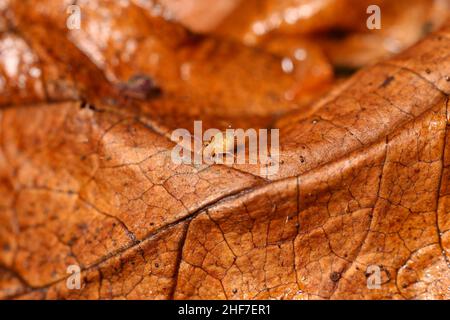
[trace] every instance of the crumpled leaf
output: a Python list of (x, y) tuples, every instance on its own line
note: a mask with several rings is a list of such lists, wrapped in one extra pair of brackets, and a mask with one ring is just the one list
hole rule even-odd
[[(307, 38), (313, 33), (313, 39), (315, 43), (319, 43), (333, 63), (341, 67), (356, 68), (372, 63), (401, 51), (413, 44), (430, 31), (436, 30), (446, 18), (450, 9), (450, 2), (446, 0), (417, 0), (413, 2), (406, 0), (391, 1), (387, 0), (361, 0), (357, 1), (349, 0), (306, 0), (302, 1), (292, 0), (249, 0), (242, 2), (240, 6), (214, 29), (216, 33), (238, 39), (250, 45), (260, 45), (265, 43), (269, 37), (274, 35), (278, 38), (284, 34), (294, 35), (297, 40), (300, 34)], [(366, 24), (368, 7), (375, 5), (380, 8), (382, 24), (380, 30), (368, 30)], [(194, 22), (181, 16), (180, 20), (190, 27), (196, 27), (201, 24), (201, 18)]]
[[(57, 299), (320, 299), (353, 298), (376, 299), (450, 298), (450, 211), (449, 207), (450, 171), (448, 96), (450, 92), (450, 24), (396, 57), (365, 68), (310, 107), (301, 107), (303, 101), (286, 99), (285, 93), (299, 82), (298, 77), (281, 72), (279, 57), (237, 44), (208, 37), (194, 38), (181, 27), (149, 15), (145, 9), (127, 1), (116, 2), (82, 1), (90, 28), (69, 32), (64, 27), (66, 1), (52, 1), (41, 7), (30, 6), (31, 1), (12, 1), (8, 13), (11, 25), (1, 34), (0, 49), (0, 62), (11, 56), (24, 60), (2, 88), (0, 125), (0, 298)], [(169, 140), (171, 130), (181, 127), (191, 129), (193, 119), (202, 119), (205, 128), (272, 126), (280, 129), (280, 161), (277, 175), (264, 176), (258, 165), (175, 165), (169, 156), (175, 143)], [(160, 85), (161, 95), (142, 100), (127, 96), (122, 89), (139, 70)], [(79, 291), (66, 287), (67, 265), (80, 265), (84, 284)], [(367, 267), (373, 265), (381, 267), (382, 285), (378, 290), (367, 288)], [(125, 43), (107, 38), (113, 36), (138, 42), (133, 58), (115, 56)], [(185, 84), (179, 72), (186, 58), (199, 68)], [(154, 50), (167, 60), (167, 70), (143, 61)], [(93, 31), (101, 22), (114, 32), (100, 35)], [(166, 43), (158, 32), (174, 35)], [(126, 66), (127, 58), (136, 62)], [(206, 56), (216, 57), (206, 63)]]

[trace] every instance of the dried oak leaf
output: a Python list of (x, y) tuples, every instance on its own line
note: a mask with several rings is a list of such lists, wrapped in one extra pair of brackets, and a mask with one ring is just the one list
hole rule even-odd
[[(400, 55), (363, 70), (313, 105), (311, 111), (295, 110), (275, 120), (273, 107), (277, 100), (286, 111), (292, 110), (281, 94), (297, 80), (279, 72), (279, 58), (231, 42), (208, 48), (211, 55), (225, 58), (230, 50), (238, 54), (226, 66), (239, 71), (238, 76), (209, 70), (206, 62), (195, 81), (214, 87), (216, 97), (207, 97), (208, 90), (176, 94), (181, 84), (169, 87), (171, 76), (148, 68), (146, 72), (161, 83), (163, 95), (147, 101), (125, 99), (113, 89), (115, 79), (127, 78), (130, 66), (116, 67), (111, 43), (107, 41), (103, 52), (82, 46), (87, 36), (82, 30), (77, 38), (56, 27), (65, 12), (56, 10), (50, 4), (64, 6), (66, 1), (50, 1), (48, 7), (35, 12), (27, 1), (12, 2), (12, 28), (3, 32), (0, 47), (20, 42), (8, 56), (28, 57), (20, 72), (35, 67), (34, 78), (24, 77), (28, 90), (24, 91), (17, 72), (6, 80), (2, 93), (0, 120), (0, 294), (2, 298), (63, 299), (196, 299), (201, 298), (224, 299), (334, 299), (338, 298), (393, 299), (431, 298), (450, 299), (450, 149), (448, 101), (450, 90), (450, 24)], [(174, 165), (169, 156), (174, 145), (167, 133), (200, 117), (207, 127), (221, 128), (222, 123), (253, 125), (258, 114), (258, 125), (280, 127), (280, 161), (277, 175), (265, 176), (257, 165), (212, 166)], [(82, 268), (82, 289), (72, 291), (66, 286), (67, 266), (75, 264)], [(375, 265), (381, 269), (382, 285), (378, 290), (367, 288), (368, 267)], [(190, 43), (176, 45), (179, 51), (202, 57), (203, 44), (215, 40), (201, 39), (193, 48)], [(142, 16), (142, 24), (127, 30), (132, 33), (150, 23), (159, 23), (171, 30), (174, 26)], [(254, 98), (262, 103), (239, 114), (239, 109)], [(33, 24), (27, 24), (20, 12), (27, 3)], [(182, 108), (196, 102), (199, 113)], [(100, 11), (105, 22), (111, 2)], [(237, 83), (228, 88), (223, 84), (235, 76)], [(144, 15), (138, 6), (123, 8)], [(216, 98), (221, 110), (214, 109), (209, 103)], [(45, 9), (62, 16), (46, 16)], [(98, 53), (97, 60), (83, 49)], [(240, 94), (239, 85), (250, 90)], [(149, 54), (143, 45), (141, 55)], [(0, 51), (0, 62), (7, 59)], [(93, 7), (99, 1), (88, 1)], [(159, 44), (163, 52), (167, 44)]]

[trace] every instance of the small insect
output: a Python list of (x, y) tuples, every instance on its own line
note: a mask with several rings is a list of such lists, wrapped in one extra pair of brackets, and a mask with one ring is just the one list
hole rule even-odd
[(215, 162), (220, 161), (216, 156), (223, 155), (221, 156), (228, 155), (234, 156), (235, 142), (235, 136), (229, 137), (223, 132), (218, 132), (208, 141), (204, 141), (203, 146), (203, 157), (216, 160)]

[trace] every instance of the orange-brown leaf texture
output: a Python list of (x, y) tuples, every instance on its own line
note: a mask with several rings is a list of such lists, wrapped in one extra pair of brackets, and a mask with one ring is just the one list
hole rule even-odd
[[(348, 38), (336, 49), (336, 37), (325, 41), (327, 30), (344, 27), (354, 40), (369, 37), (364, 29), (367, 1), (360, 1), (362, 14), (344, 14), (352, 5), (347, 1), (337, 0), (302, 24), (281, 24), (267, 36), (250, 32), (252, 23), (266, 21), (272, 12), (282, 11), (291, 1), (233, 1), (216, 10), (219, 17), (200, 20), (206, 9), (198, 8), (194, 19), (185, 12), (180, 23), (168, 16), (161, 7), (177, 1), (155, 5), (152, 1), (120, 0), (0, 0), (0, 299), (450, 299), (450, 119), (449, 110), (450, 78), (450, 21), (440, 17), (439, 27), (419, 41), (408, 39), (394, 52), (377, 52), (376, 57), (361, 56), (362, 48), (353, 49)], [(194, 121), (202, 120), (204, 130), (211, 128), (280, 128), (279, 171), (269, 176), (259, 164), (175, 164), (170, 157), (176, 142), (171, 141), (171, 132), (179, 127), (192, 131)], [(282, 69), (284, 56), (293, 54), (293, 37), (297, 37), (307, 54), (293, 63), (294, 71)], [(364, 67), (350, 77), (334, 81), (332, 63), (347, 63)], [(67, 29), (67, 7), (75, 3), (82, 9), (81, 29)], [(387, 14), (386, 27), (376, 38), (390, 37), (389, 30), (407, 27), (397, 21), (421, 22), (420, 18), (397, 20)], [(67, 286), (69, 265), (80, 266), (81, 288), (75, 290)], [(414, 18), (411, 1), (398, 1), (394, 11)], [(376, 265), (382, 282), (375, 289), (368, 285), (373, 276), (368, 270)], [(144, 88), (132, 86), (136, 76), (145, 82)], [(311, 33), (319, 31), (321, 41), (311, 41)], [(417, 1), (423, 14), (428, 1)], [(389, 1), (378, 1), (383, 8)]]

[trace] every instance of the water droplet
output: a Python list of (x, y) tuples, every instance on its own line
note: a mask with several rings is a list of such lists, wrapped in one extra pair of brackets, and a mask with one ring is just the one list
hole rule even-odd
[(29, 72), (30, 76), (34, 78), (39, 78), (41, 75), (41, 71), (40, 69), (36, 67), (32, 67)]
[(319, 1), (318, 1), (314, 4), (303, 4), (296, 7), (286, 9), (283, 15), (284, 19), (287, 24), (294, 24), (298, 22), (298, 20), (302, 19), (306, 19), (310, 17), (316, 12), (323, 6), (323, 2)]
[(3, 54), (3, 63), (6, 75), (11, 78), (15, 77), (17, 76), (20, 62), (19, 56), (14, 52), (11, 50), (9, 51), (5, 51)]
[(257, 35), (262, 35), (266, 33), (266, 27), (264, 23), (259, 21), (253, 24), (252, 27), (253, 32)]
[(279, 13), (275, 13), (271, 15), (268, 20), (270, 24), (271, 28), (271, 29), (275, 29), (279, 27), (282, 22), (282, 18)]
[(284, 59), (283, 57), (281, 64), (283, 72), (288, 73), (292, 73), (294, 70), (294, 66), (293, 62), (290, 58), (286, 57)]
[(294, 8), (290, 8), (285, 11), (284, 18), (286, 22), (286, 23), (291, 24), (295, 24), (299, 18), (299, 16), (297, 11), (298, 10)]
[(296, 50), (294, 54), (295, 58), (299, 61), (304, 61), (306, 59), (307, 55), (307, 53), (305, 49), (301, 48), (300, 48)]

